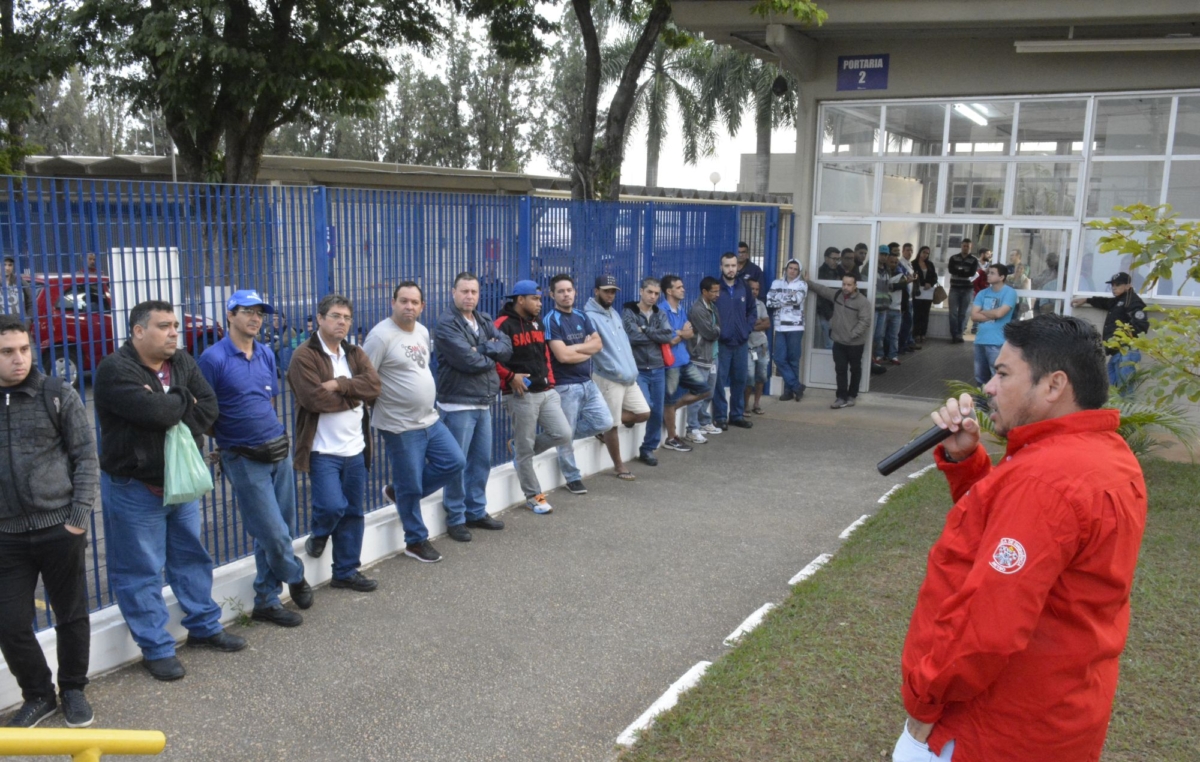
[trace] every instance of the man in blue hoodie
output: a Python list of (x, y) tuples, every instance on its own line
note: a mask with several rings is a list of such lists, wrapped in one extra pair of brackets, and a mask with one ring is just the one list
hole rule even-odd
[[(619, 290), (615, 276), (602, 274), (596, 278), (593, 298), (585, 305), (585, 312), (602, 340), (602, 350), (593, 356), (593, 379), (607, 402), (613, 421), (630, 427), (650, 419), (650, 408), (637, 383), (638, 371), (629, 338), (625, 331), (621, 315), (612, 308)], [(616, 425), (604, 434), (604, 442), (613, 461), (616, 476), (623, 480), (634, 480), (634, 475), (623, 465)]]
[[(757, 316), (757, 303), (750, 295), (746, 283), (738, 274), (738, 257), (730, 251), (721, 256), (721, 290), (716, 305), (720, 320), (721, 334), (719, 342), (717, 387), (713, 396), (714, 418), (717, 426), (726, 431), (729, 425), (749, 429), (754, 425), (744, 418), (744, 391), (747, 379), (748, 357), (748, 339)], [(724, 395), (729, 386), (729, 399)]]

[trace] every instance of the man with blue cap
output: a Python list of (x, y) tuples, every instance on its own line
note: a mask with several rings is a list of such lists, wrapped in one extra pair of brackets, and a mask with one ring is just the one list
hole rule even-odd
[(254, 582), (255, 598), (251, 618), (286, 627), (299, 626), (303, 621), (300, 614), (284, 608), (278, 595), (286, 582), (293, 601), (303, 610), (313, 605), (312, 589), (305, 579), (303, 563), (293, 553), (293, 538), (296, 533), (296, 499), (290, 443), (284, 426), (279, 419), (272, 400), (282, 392), (274, 354), (269, 347), (256, 341), (265, 316), (275, 311), (254, 289), (237, 290), (227, 302), (227, 335), (204, 352), (199, 361), (200, 370), (216, 394), (220, 413), (213, 427), (224, 475), (231, 481), (245, 528), (254, 539), (257, 574)]

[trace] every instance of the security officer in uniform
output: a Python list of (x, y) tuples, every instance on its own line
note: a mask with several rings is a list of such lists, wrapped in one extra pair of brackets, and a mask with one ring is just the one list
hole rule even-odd
[[(1075, 298), (1072, 302), (1073, 306), (1089, 305), (1107, 312), (1103, 329), (1103, 338), (1106, 343), (1115, 335), (1118, 323), (1129, 325), (1134, 336), (1142, 335), (1150, 327), (1145, 312), (1146, 305), (1132, 286), (1132, 279), (1129, 273), (1119, 272), (1107, 282), (1112, 291), (1113, 297)], [(1110, 385), (1124, 389), (1141, 358), (1139, 350), (1131, 349), (1125, 352), (1106, 346), (1108, 376)]]

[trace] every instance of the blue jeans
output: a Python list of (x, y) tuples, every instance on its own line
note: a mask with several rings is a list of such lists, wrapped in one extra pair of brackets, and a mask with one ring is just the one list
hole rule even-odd
[(805, 387), (800, 380), (799, 373), (804, 333), (803, 331), (777, 331), (775, 332), (774, 347), (774, 361), (783, 382), (784, 391), (801, 392)]
[(332, 541), (332, 573), (334, 579), (343, 580), (352, 578), (361, 564), (361, 550), (364, 533), (364, 493), (366, 481), (364, 454), (347, 457), (317, 453), (310, 455), (310, 481), (312, 492), (312, 509), (311, 530), (313, 537), (330, 537)]
[(715, 391), (717, 378), (717, 371), (716, 367), (708, 369), (696, 366), (701, 373), (706, 375), (709, 398), (692, 403), (688, 408), (688, 430), (695, 430), (712, 424), (711, 403), (711, 398)]
[(972, 287), (965, 288), (950, 288), (948, 295), (949, 326), (952, 339), (962, 339), (970, 313), (974, 295)]
[(1123, 396), (1129, 392), (1125, 388), (1136, 369), (1136, 365), (1141, 359), (1140, 351), (1132, 350), (1127, 352), (1108, 356), (1107, 363), (1107, 369), (1110, 385), (1120, 388)]
[(898, 357), (898, 339), (902, 315), (900, 311), (890, 309), (884, 312), (876, 312), (876, 321), (874, 337), (874, 357), (881, 358), (894, 359)]
[(491, 467), (492, 431), (492, 414), (490, 409), (441, 412), (441, 419), (464, 455), (465, 465), (460, 475), (446, 482), (443, 494), (443, 503), (448, 527), (459, 526), (469, 520), (473, 521), (485, 518), (487, 514), (487, 500), (486, 489)]
[(986, 345), (976, 342), (974, 347), (974, 369), (976, 385), (982, 387), (990, 381), (995, 372), (995, 363), (1003, 345)]
[(161, 497), (154, 495), (142, 482), (101, 472), (102, 515), (105, 534), (107, 573), (110, 587), (133, 638), (148, 661), (175, 655), (175, 639), (167, 630), (169, 617), (162, 591), (163, 573), (185, 614), (182, 625), (196, 637), (208, 637), (221, 631), (221, 608), (212, 598), (213, 562), (201, 539), (201, 515), (199, 501), (164, 506)]
[(914, 299), (910, 298), (908, 304), (908, 309), (902, 310), (902, 314), (899, 337), (899, 348), (902, 352), (914, 344), (912, 332), (913, 324), (913, 311), (912, 307)]
[(557, 454), (560, 471), (567, 482), (577, 481), (583, 478), (576, 464), (573, 447), (573, 440), (587, 438), (604, 433), (613, 428), (614, 424), (610, 410), (599, 389), (592, 380), (582, 383), (573, 383), (554, 387), (559, 393), (563, 414), (573, 433), (572, 442), (557, 447)]
[[(732, 346), (722, 342), (719, 346), (717, 383), (713, 398), (713, 416), (717, 422), (725, 422), (744, 418), (744, 392), (747, 380), (749, 350), (747, 344)], [(729, 397), (727, 400), (725, 389), (729, 386)]]
[(293, 551), (292, 539), (296, 532), (296, 498), (291, 455), (276, 463), (264, 463), (251, 460), (224, 448), (220, 453), (223, 472), (232, 484), (245, 529), (254, 539), (257, 575), (254, 582), (255, 608), (269, 608), (280, 605), (279, 595), (283, 583), (294, 584), (304, 580), (304, 567)]
[(674, 407), (684, 396), (689, 395), (711, 396), (712, 387), (709, 381), (710, 374), (707, 369), (703, 369), (695, 364), (690, 362), (685, 365), (665, 370), (665, 404)]
[(415, 545), (428, 539), (428, 533), (422, 518), (420, 503), (423, 498), (441, 489), (462, 473), (466, 461), (461, 449), (447, 427), (439, 420), (428, 428), (398, 433), (381, 431), (391, 467), (391, 479), (396, 498), (396, 506), (404, 531), (406, 545)]
[(665, 400), (665, 368), (639, 370), (637, 382), (651, 410), (650, 417), (647, 422), (643, 441), (639, 449), (642, 454), (649, 454), (654, 452), (659, 446), (661, 442), (663, 423), (663, 411)]

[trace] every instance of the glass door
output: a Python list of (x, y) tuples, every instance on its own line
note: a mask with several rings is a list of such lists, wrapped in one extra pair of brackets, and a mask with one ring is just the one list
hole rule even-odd
[[(860, 289), (869, 294), (869, 285), (876, 267), (874, 223), (823, 223), (815, 226), (814, 240), (806, 270), (808, 278), (832, 289), (840, 289), (842, 273), (853, 272), (858, 277)], [(829, 320), (833, 306), (831, 302), (816, 295), (809, 300), (809, 309), (806, 322), (806, 361), (804, 365), (804, 383), (819, 388), (836, 388)], [(868, 390), (870, 356), (864, 355), (864, 373), (861, 391)]]
[[(1019, 298), (1016, 319), (1023, 320), (1042, 313), (1062, 314), (1069, 303), (1069, 285), (1067, 279), (1074, 250), (1073, 231), (1070, 227), (1022, 227), (1015, 225), (1008, 228), (1001, 261), (1010, 267), (1009, 284), (1017, 290)], [(1087, 281), (1091, 273), (1090, 263), (1084, 261), (1077, 290), (1097, 290)]]

